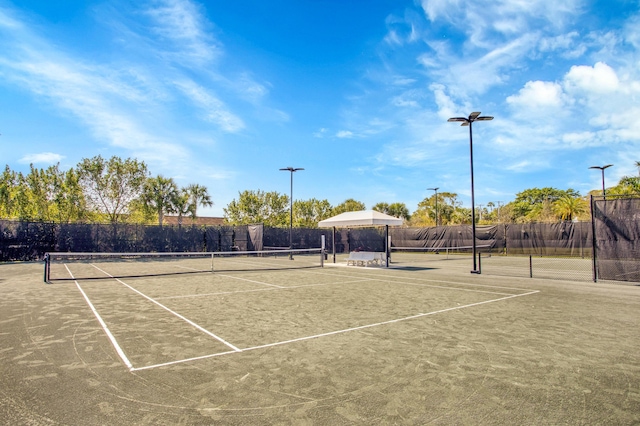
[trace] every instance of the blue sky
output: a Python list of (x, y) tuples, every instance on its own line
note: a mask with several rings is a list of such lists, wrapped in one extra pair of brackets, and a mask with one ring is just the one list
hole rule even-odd
[(434, 193), (426, 188), (458, 193), (461, 203), (470, 208), (469, 131), (446, 119), (479, 111), (496, 119), (473, 125), (475, 204), (508, 203), (522, 190), (535, 187), (573, 188), (584, 194), (601, 186), (601, 172), (587, 169), (594, 165), (615, 164), (606, 171), (607, 187), (621, 177), (638, 173), (634, 162), (640, 160), (640, 4), (637, 0), (546, 0), (474, 2), (459, 0), (344, 0), (196, 1), (184, 0), (96, 1), (0, 1), (0, 160), (18, 172), (59, 163), (64, 170), (73, 167), (83, 158), (121, 156), (146, 161), (153, 175), (172, 176), (181, 187), (195, 182), (207, 186), (215, 205), (198, 211), (200, 215), (222, 216), (224, 207), (246, 189), (289, 193), (289, 173), (278, 170), (289, 166), (306, 168), (294, 175), (294, 199), (328, 199), (334, 206), (351, 197), (371, 207), (378, 202), (403, 202), (413, 212), (420, 201)]

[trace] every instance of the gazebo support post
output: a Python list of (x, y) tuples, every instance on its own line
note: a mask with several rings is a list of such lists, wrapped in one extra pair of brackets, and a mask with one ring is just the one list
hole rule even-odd
[(385, 225), (385, 256), (386, 266), (388, 269), (389, 265), (390, 252), (389, 241), (389, 225)]
[(333, 226), (333, 238), (332, 242), (333, 258), (333, 262), (335, 265), (336, 261), (336, 243), (335, 245), (336, 239), (336, 228), (337, 227)]

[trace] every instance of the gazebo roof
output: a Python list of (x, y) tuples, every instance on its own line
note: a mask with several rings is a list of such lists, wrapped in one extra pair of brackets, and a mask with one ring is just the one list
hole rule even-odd
[(364, 210), (358, 211), (346, 212), (319, 222), (318, 227), (343, 227), (366, 226), (381, 226), (385, 225), (394, 226), (400, 226), (403, 224), (403, 220), (374, 210)]

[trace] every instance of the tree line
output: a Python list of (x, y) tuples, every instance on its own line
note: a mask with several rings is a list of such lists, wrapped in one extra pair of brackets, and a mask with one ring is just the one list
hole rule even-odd
[(145, 163), (134, 159), (124, 159), (114, 156), (107, 160), (100, 156), (84, 159), (74, 168), (64, 171), (57, 164), (44, 169), (31, 166), (27, 175), (11, 170), (7, 164), (0, 178), (0, 218), (65, 223), (79, 222), (138, 223), (157, 223), (162, 226), (165, 214), (178, 214), (179, 224), (186, 215), (196, 218), (198, 206), (209, 206), (213, 204), (207, 188), (196, 183), (180, 188), (173, 179), (158, 175), (152, 178)]
[[(177, 214), (180, 225), (185, 217), (196, 218), (198, 206), (213, 206), (207, 187), (195, 183), (180, 188), (173, 179), (158, 175), (152, 178), (145, 163), (134, 159), (122, 159), (116, 156), (107, 159), (97, 156), (83, 160), (74, 168), (64, 171), (57, 164), (41, 170), (30, 164), (30, 171), (25, 175), (6, 166), (0, 178), (0, 218), (67, 223), (73, 222), (144, 223), (157, 223), (162, 226), (165, 214)], [(547, 187), (528, 189), (518, 193), (513, 201), (504, 204), (498, 201), (476, 206), (476, 219), (478, 224), (545, 222), (590, 219), (588, 195), (601, 195), (601, 190), (594, 190), (585, 196), (572, 189), (563, 190)], [(429, 226), (471, 224), (472, 210), (463, 206), (454, 192), (437, 192), (418, 203), (416, 210), (412, 214), (404, 203), (379, 202), (371, 209), (404, 219), (409, 226), (422, 227)], [(289, 197), (276, 191), (244, 190), (223, 209), (225, 222), (230, 225), (262, 223), (267, 226), (284, 227), (289, 225)], [(366, 204), (351, 198), (334, 207), (329, 201), (312, 198), (308, 200), (294, 200), (292, 210), (293, 226), (313, 228), (322, 220), (344, 212), (364, 210)], [(605, 189), (608, 195), (640, 194), (640, 176), (623, 177), (615, 186)], [(635, 164), (640, 170), (640, 161)]]

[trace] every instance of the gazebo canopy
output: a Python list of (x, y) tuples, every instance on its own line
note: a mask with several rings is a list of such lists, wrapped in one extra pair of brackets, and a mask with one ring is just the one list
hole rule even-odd
[(385, 225), (394, 226), (399, 226), (403, 224), (403, 220), (374, 210), (364, 210), (358, 211), (346, 212), (319, 222), (317, 226), (326, 228), (331, 227), (343, 227), (366, 226), (381, 226)]

